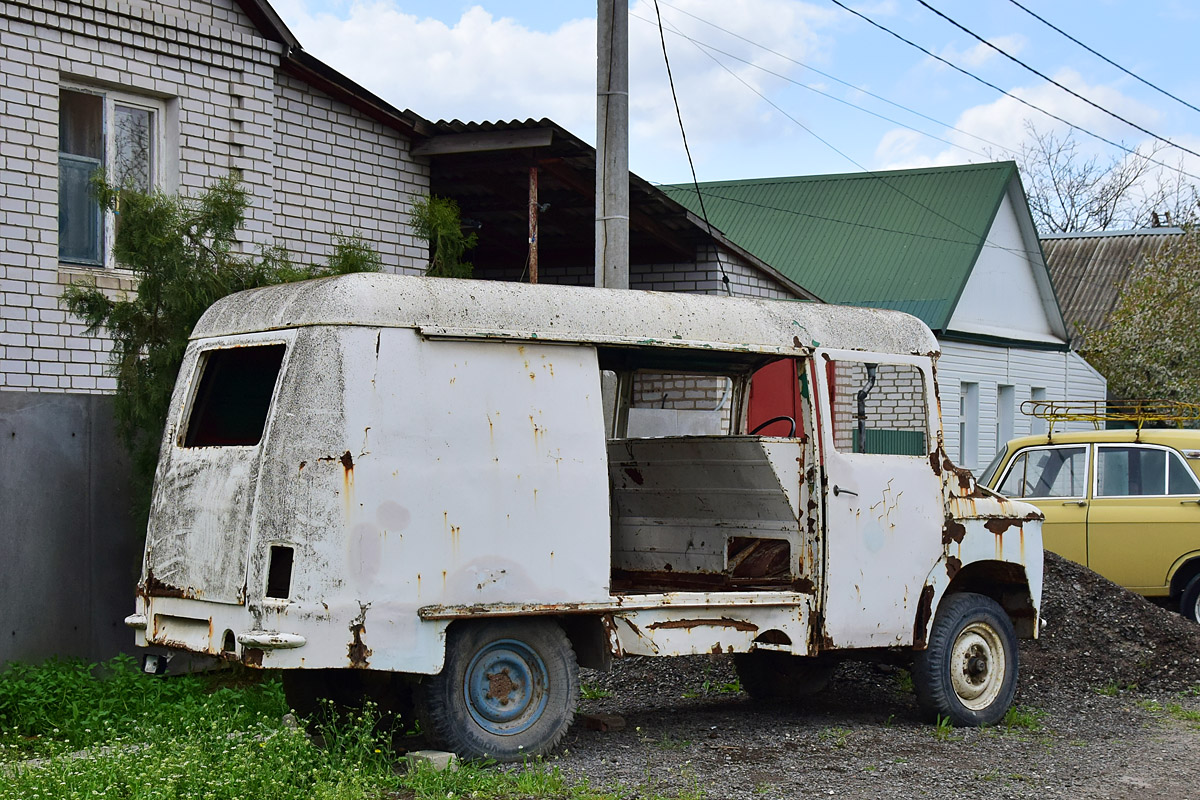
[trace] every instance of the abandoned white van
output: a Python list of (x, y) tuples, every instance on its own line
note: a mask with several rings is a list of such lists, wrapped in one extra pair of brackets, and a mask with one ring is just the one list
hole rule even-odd
[[(372, 274), (338, 277), (239, 293), (214, 304), (195, 327), (175, 391), (162, 447), (133, 626), (141, 642), (282, 670), (290, 695), (415, 683), (426, 732), (461, 755), (512, 759), (552, 749), (572, 722), (578, 690), (577, 665), (604, 668), (612, 657), (734, 653), (743, 687), (754, 697), (790, 698), (823, 687), (838, 656), (909, 658), (921, 707), (963, 725), (995, 723), (1012, 702), (1018, 673), (1016, 637), (1037, 637), (1042, 577), (1041, 516), (1031, 505), (1001, 499), (944, 456), (934, 370), (938, 344), (923, 322), (901, 313), (804, 303)], [(787, 408), (773, 414), (751, 376), (782, 364), (790, 378)], [(746, 422), (766, 416), (761, 434)]]

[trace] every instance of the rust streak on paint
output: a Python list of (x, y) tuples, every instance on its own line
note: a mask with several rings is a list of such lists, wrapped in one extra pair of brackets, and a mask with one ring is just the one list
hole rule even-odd
[(685, 620), (671, 620), (652, 623), (646, 627), (651, 630), (662, 629), (684, 629), (688, 630), (698, 627), (727, 627), (743, 631), (754, 632), (758, 630), (758, 626), (750, 622), (723, 617), (721, 618), (691, 619)]
[(914, 627), (914, 649), (925, 649), (927, 645), (926, 633), (932, 613), (932, 602), (935, 588), (927, 583), (923, 588), (919, 599), (916, 619)]
[(962, 522), (948, 517), (943, 527), (942, 544), (947, 545), (952, 542), (961, 544), (966, 534), (966, 529)]

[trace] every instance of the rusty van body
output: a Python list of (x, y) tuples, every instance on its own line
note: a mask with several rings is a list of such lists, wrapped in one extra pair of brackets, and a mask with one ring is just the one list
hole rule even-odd
[[(934, 368), (938, 344), (923, 322), (896, 312), (812, 304), (375, 274), (346, 276), (238, 293), (216, 303), (195, 327), (177, 383), (162, 445), (136, 610), (128, 620), (140, 641), (281, 670), (290, 691), (329, 689), (364, 675), (415, 682), (430, 734), (461, 754), (514, 759), (553, 747), (572, 720), (578, 688), (577, 664), (603, 668), (611, 657), (733, 652), (745, 690), (759, 697), (792, 697), (823, 686), (839, 654), (912, 658), (916, 691), (924, 708), (961, 724), (991, 724), (1008, 709), (1017, 677), (1016, 637), (1036, 637), (1042, 577), (1041, 518), (1035, 508), (983, 490), (943, 454)], [(782, 360), (793, 361), (799, 410), (746, 430), (755, 371)]]

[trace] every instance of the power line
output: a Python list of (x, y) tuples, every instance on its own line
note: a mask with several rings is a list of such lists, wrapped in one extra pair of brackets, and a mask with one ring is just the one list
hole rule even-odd
[[(951, 219), (890, 183), (884, 175), (870, 170), (798, 120), (715, 57), (693, 42), (693, 44), (729, 74), (774, 108), (781, 114), (801, 128), (818, 141), (861, 170), (865, 176), (879, 181), (886, 187), (933, 215), (970, 235), (975, 236), (976, 232)], [(989, 243), (985, 235), (983, 244), (1006, 250), (1010, 249)], [(1021, 253), (1028, 252), (1020, 249)]]
[[(667, 50), (661, 16), (657, 0), (655, 0), (655, 9), (658, 20), (658, 27), (664, 60), (685, 151), (693, 179), (693, 183), (710, 239), (714, 237), (704, 204), (703, 194), (701, 193), (693, 161), (687, 141), (685, 129), (675, 88)], [(721, 274), (726, 291), (732, 296), (732, 290), (729, 278), (718, 255), (716, 262)]]
[[(705, 50), (718, 53), (760, 71), (794, 85), (892, 124), (943, 143), (947, 145), (974, 155), (989, 158), (988, 154), (969, 148), (959, 143), (954, 142), (917, 128), (811, 86), (725, 50), (687, 35), (677, 28), (672, 28), (672, 34), (680, 37)], [(938, 124), (996, 147), (1006, 150), (1002, 145), (979, 137), (928, 117), (925, 118)], [(917, 112), (913, 111), (883, 98), (878, 98), (897, 107), (919, 116), (925, 116)], [(630, 11), (630, 16), (653, 25), (653, 22)], [(781, 54), (776, 53), (768, 48), (762, 47), (766, 50), (795, 63), (803, 65)], [(837, 79), (827, 76), (852, 88), (858, 88)], [(747, 43), (756, 44), (746, 38)], [(878, 97), (868, 92), (864, 92), (874, 97)]]
[[(663, 4), (676, 11), (761, 50), (776, 56), (839, 84), (942, 127), (972, 138), (991, 146), (1005, 150), (1010, 149), (1002, 145), (932, 117), (832, 75), (786, 54), (773, 49), (689, 12), (664, 0)], [(977, 155), (986, 155), (912, 127), (807, 85), (801, 82), (766, 68), (709, 44), (692, 38), (677, 29), (672, 32), (715, 51), (794, 84), (892, 123), (958, 148)], [(632, 13), (635, 18), (643, 19)]]
[[(904, 230), (806, 212), (795, 209), (780, 207), (728, 195), (715, 190), (721, 187), (705, 186), (700, 190), (709, 197), (736, 204), (824, 222), (828, 222), (877, 232), (901, 235), (914, 238), (972, 247), (979, 245), (975, 232), (929, 208), (923, 204), (919, 205), (954, 226), (973, 236), (971, 240), (963, 240), (910, 230)], [(1009, 247), (984, 240), (984, 247), (1024, 256), (1041, 256), (1041, 253), (1026, 249)], [(788, 180), (766, 181), (755, 181), (755, 186), (790, 185)], [(885, 179), (877, 173), (867, 173), (863, 176), (879, 180)], [(888, 187), (908, 198), (909, 196), (890, 184)], [(669, 194), (670, 188), (658, 187)]]
[(998, 53), (1007, 59), (1092, 107), (1113, 118), (1126, 124), (1158, 141), (1194, 156), (1200, 157), (1200, 153), (1178, 144), (1098, 104), (1022, 61), (996, 45), (975, 33), (947, 15), (932, 6), (925, 0), (916, 0), (919, 4), (986, 46)]
[(1189, 178), (1200, 181), (1200, 177), (1181, 168), (1142, 154), (1137, 151), (1077, 125), (1018, 96), (982, 78), (917, 44), (838, 0), (828, 0), (832, 3), (863, 20), (869, 24), (956, 71), (1032, 109), (1066, 125), (1070, 128), (1136, 157), (1178, 173)]
[(1134, 73), (1090, 47), (1047, 20), (1016, 0), (1008, 0), (1014, 5), (1066, 38), (1117, 69), (1147, 86), (1193, 110), (1200, 112), (1200, 108), (1182, 99)]

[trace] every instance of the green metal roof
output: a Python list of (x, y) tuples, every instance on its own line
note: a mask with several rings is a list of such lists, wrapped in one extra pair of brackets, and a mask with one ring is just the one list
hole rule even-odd
[[(983, 164), (869, 173), (772, 178), (700, 183), (705, 209), (712, 225), (741, 247), (828, 302), (901, 310), (919, 317), (936, 332), (945, 330), (1017, 167), (1014, 161)], [(701, 211), (694, 185), (660, 186), (667, 195), (698, 215)]]

